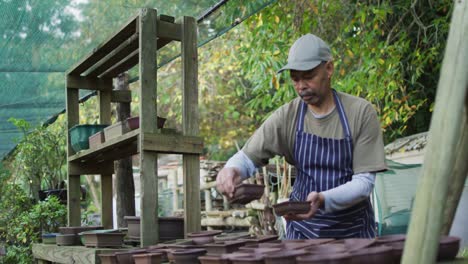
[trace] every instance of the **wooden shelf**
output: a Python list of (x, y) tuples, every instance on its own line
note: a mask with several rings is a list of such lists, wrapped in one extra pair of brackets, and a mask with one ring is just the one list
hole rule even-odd
[[(136, 129), (118, 137), (105, 142), (96, 148), (81, 151), (78, 153), (73, 155), (68, 158), (69, 162), (81, 165), (83, 167), (94, 167), (100, 163), (106, 163), (139, 153), (138, 142), (138, 138), (140, 135), (140, 129)], [(201, 154), (203, 149), (203, 140), (199, 137), (160, 133), (145, 133), (143, 137), (143, 149), (147, 151), (153, 151), (158, 153), (173, 154)]]

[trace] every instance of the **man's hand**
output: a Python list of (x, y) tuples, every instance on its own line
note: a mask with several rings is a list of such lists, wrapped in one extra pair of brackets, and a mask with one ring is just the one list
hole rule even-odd
[(241, 184), (242, 180), (240, 176), (240, 172), (237, 168), (233, 167), (224, 167), (218, 174), (216, 180), (216, 186), (218, 191), (224, 195), (225, 195), (230, 198), (232, 198), (234, 194), (234, 190), (236, 185)]
[(317, 211), (324, 203), (324, 198), (322, 194), (316, 192), (312, 192), (308, 194), (307, 201), (310, 202), (311, 207), (308, 213), (304, 214), (292, 214), (284, 215), (285, 220), (292, 220), (296, 221), (305, 220), (310, 218), (314, 216)]

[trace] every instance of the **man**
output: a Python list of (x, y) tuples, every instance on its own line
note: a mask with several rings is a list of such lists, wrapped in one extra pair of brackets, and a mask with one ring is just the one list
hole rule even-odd
[(375, 179), (375, 173), (386, 170), (382, 136), (376, 112), (370, 103), (361, 98), (332, 90), (330, 81), (334, 70), (330, 49), (323, 40), (312, 34), (307, 34), (298, 39), (289, 50), (288, 64), (278, 71), (289, 70), (294, 87), (299, 96), (275, 111), (254, 134), (240, 151), (231, 158), (217, 176), (217, 188), (222, 193), (232, 198), (235, 185), (252, 175), (256, 168), (266, 165), (269, 159), (276, 155), (284, 156), (288, 162), (296, 167), (297, 174), (290, 198), (291, 201), (308, 201), (312, 206), (307, 214), (287, 215), (287, 239), (302, 239), (328, 237), (341, 238), (349, 237), (370, 238), (375, 237), (375, 225), (374, 214), (369, 197), (372, 191)]

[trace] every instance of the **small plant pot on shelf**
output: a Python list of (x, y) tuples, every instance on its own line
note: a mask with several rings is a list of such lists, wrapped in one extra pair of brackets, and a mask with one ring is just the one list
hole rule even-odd
[(354, 263), (350, 254), (346, 253), (336, 253), (334, 254), (312, 255), (300, 256), (296, 258), (296, 263), (301, 264), (307, 264), (311, 263), (320, 264), (350, 264)]
[(309, 202), (294, 201), (286, 201), (288, 202), (284, 202), (273, 205), (273, 207), (274, 211), (277, 216), (281, 216), (291, 214), (304, 214), (308, 212), (311, 208), (311, 206)]
[(111, 125), (105, 128), (104, 131), (105, 141), (108, 141), (114, 138), (116, 138), (128, 132), (129, 131), (127, 127), (125, 126), (123, 122), (118, 122), (116, 123)]
[(147, 251), (143, 249), (139, 249), (141, 250), (132, 250), (120, 252), (116, 252), (114, 253), (117, 259), (117, 262), (120, 264), (134, 264), (134, 255), (147, 253)]
[[(125, 125), (128, 130), (134, 130), (139, 128), (139, 116), (134, 116), (136, 117), (131, 117), (126, 119), (125, 121)], [(160, 117), (158, 115), (157, 120), (157, 127), (158, 129), (162, 129), (163, 128), (166, 121), (166, 118)]]
[(184, 233), (184, 218), (180, 217), (160, 217), (158, 218), (159, 228), (160, 242), (163, 242), (178, 239), (183, 239), (185, 234)]
[(437, 260), (441, 261), (450, 260), (456, 259), (455, 258), (458, 253), (460, 246), (460, 239), (459, 237), (449, 236), (442, 236), (439, 241), (438, 254)]
[(207, 255), (220, 255), (230, 253), (232, 253), (236, 251), (241, 247), (245, 245), (245, 241), (225, 241), (221, 242), (217, 242), (204, 245), (207, 251)]
[(176, 264), (189, 264), (198, 263), (198, 257), (202, 256), (206, 254), (206, 250), (204, 249), (182, 249), (180, 250), (176, 250), (172, 251), (172, 253), (174, 260)]
[(123, 244), (123, 239), (125, 235), (124, 233), (121, 233), (116, 230), (98, 230), (94, 231), (88, 231), (80, 233), (81, 238), (83, 244), (87, 247), (105, 247), (120, 248)]
[(105, 137), (103, 131), (100, 131), (94, 134), (89, 137), (89, 147), (92, 149), (97, 147), (103, 143), (105, 142)]
[(235, 204), (246, 204), (254, 200), (260, 199), (262, 197), (264, 190), (265, 186), (263, 185), (251, 184), (241, 183), (243, 184), (240, 184), (235, 187), (234, 194), (233, 198), (229, 200), (230, 203)]
[(378, 246), (374, 247), (366, 248), (355, 251), (351, 253), (353, 259), (353, 263), (368, 264), (372, 264), (376, 263), (383, 264), (393, 264), (394, 259), (393, 256), (393, 251), (391, 247), (385, 246)]
[(46, 234), (42, 234), (42, 243), (45, 244), (56, 244), (56, 236), (59, 234), (57, 233), (44, 233)]
[(62, 246), (67, 246), (80, 245), (80, 240), (78, 235), (74, 234), (58, 234), (56, 237), (56, 241), (57, 245)]
[(78, 234), (82, 232), (88, 231), (99, 230), (103, 230), (103, 226), (73, 226), (69, 227), (59, 227), (59, 232), (62, 234)]
[(104, 129), (104, 128), (108, 126), (109, 125), (97, 125), (86, 124), (82, 125), (76, 125), (69, 130), (70, 138), (70, 142), (72, 147), (75, 152), (78, 152), (82, 150), (89, 149), (89, 137)]
[(124, 216), (124, 218), (127, 222), (128, 230), (127, 236), (131, 239), (139, 239), (140, 237), (140, 217), (136, 216)]
[(100, 257), (101, 263), (102, 264), (119, 264), (115, 255), (116, 254), (110, 253), (112, 254), (99, 254), (98, 256)]

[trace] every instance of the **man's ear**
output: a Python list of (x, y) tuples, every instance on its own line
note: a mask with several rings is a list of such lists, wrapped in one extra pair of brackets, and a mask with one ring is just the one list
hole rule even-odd
[(334, 70), (334, 66), (333, 61), (328, 61), (325, 65), (325, 69), (327, 73), (328, 78), (330, 79), (333, 74)]

